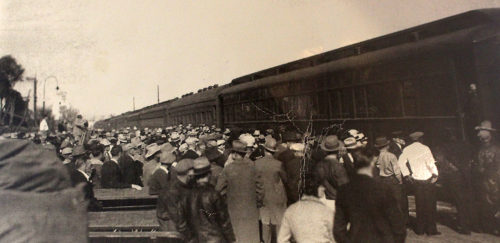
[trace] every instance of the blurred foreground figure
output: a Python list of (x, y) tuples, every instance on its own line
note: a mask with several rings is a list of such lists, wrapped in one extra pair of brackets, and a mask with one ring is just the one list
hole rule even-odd
[(305, 182), (303, 195), (301, 199), (297, 202), (288, 207), (284, 214), (278, 234), (278, 243), (282, 243), (295, 242), (299, 243), (320, 242), (334, 242), (333, 233), (332, 229), (333, 225), (334, 212), (320, 201), (319, 194), (320, 181), (311, 174), (306, 174), (304, 180)]
[(187, 196), (181, 199), (185, 202), (179, 204), (187, 207), (183, 210), (182, 220), (186, 220), (192, 232), (191, 238), (186, 240), (186, 242), (194, 243), (211, 242), (217, 242), (224, 243), (235, 242), (235, 238), (229, 216), (226, 203), (215, 189), (210, 183), (211, 171), (211, 165), (206, 157), (198, 157), (194, 162), (194, 172), (196, 184)]
[(0, 242), (87, 242), (87, 203), (84, 199), (82, 187), (72, 188), (70, 178), (66, 169), (54, 152), (25, 140), (6, 139), (0, 141), (0, 213), (3, 217), (0, 221)]
[(337, 196), (335, 217), (334, 232), (336, 241), (340, 243), (349, 242), (357, 242), (362, 243), (366, 242), (377, 243), (405, 242), (406, 233), (405, 220), (393, 192), (390, 187), (386, 184), (373, 179), (376, 158), (371, 150), (363, 149), (354, 156), (354, 168), (356, 172), (352, 177), (350, 182), (340, 187)]

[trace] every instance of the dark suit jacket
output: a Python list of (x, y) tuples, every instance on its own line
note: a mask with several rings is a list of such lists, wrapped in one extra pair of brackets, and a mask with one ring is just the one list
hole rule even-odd
[(285, 183), (285, 187), (287, 195), (288, 201), (288, 205), (292, 204), (299, 200), (299, 187), (300, 175), (302, 164), (302, 158), (296, 157), (291, 150), (287, 149), (279, 154), (277, 157), (278, 160), (282, 162), (283, 168), (286, 173), (287, 178)]
[(142, 174), (142, 166), (139, 166), (136, 161), (128, 155), (124, 154), (118, 160), (119, 164), (123, 177), (124, 182), (128, 183), (129, 184), (135, 184), (140, 186), (144, 186), (140, 177)]
[(403, 147), (400, 148), (394, 141), (391, 141), (389, 145), (389, 147), (388, 151), (394, 154), (398, 159), (399, 157), (402, 153), (402, 151)]
[(104, 188), (130, 188), (131, 184), (124, 181), (122, 173), (118, 165), (113, 161), (106, 161), (103, 165), (101, 171), (102, 178), (101, 179), (101, 186)]
[(88, 209), (92, 211), (99, 210), (101, 206), (95, 197), (93, 191), (93, 187), (92, 183), (88, 180), (87, 179), (83, 173), (76, 169), (76, 168), (73, 163), (70, 163), (65, 165), (67, 169), (70, 176), (71, 182), (73, 187), (81, 183), (85, 183), (84, 189), (83, 187), (85, 199), (89, 200), (89, 202)]
[(182, 159), (187, 159), (185, 158), (193, 159), (193, 160), (199, 157), (199, 156), (195, 151), (191, 150), (187, 150), (182, 157)]
[(325, 188), (326, 199), (335, 200), (338, 188), (342, 185), (346, 184), (350, 180), (345, 169), (339, 162), (337, 159), (331, 158), (327, 156), (321, 161), (316, 164), (314, 169), (314, 173), (321, 182), (321, 183)]
[(160, 191), (168, 187), (168, 184), (170, 180), (171, 177), (172, 179), (172, 173), (170, 173), (174, 170), (170, 170), (168, 174), (162, 169), (161, 168), (157, 168), (149, 180), (148, 184), (149, 188), (149, 194), (152, 195), (157, 195), (161, 192)]
[[(391, 243), (392, 242), (404, 242), (406, 234), (406, 230), (403, 215), (398, 206), (396, 200), (386, 185), (367, 176), (361, 175), (355, 175), (349, 183), (341, 186), (337, 193), (335, 218), (334, 225), (334, 232), (335, 240), (340, 243), (349, 242)], [(349, 222), (351, 224), (349, 230), (346, 229)]]

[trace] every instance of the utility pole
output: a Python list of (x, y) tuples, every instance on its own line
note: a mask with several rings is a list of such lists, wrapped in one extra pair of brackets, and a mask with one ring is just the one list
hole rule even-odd
[(157, 85), (157, 103), (159, 104), (160, 99), (159, 98), (159, 85)]
[(133, 97), (133, 111), (135, 111), (135, 97)]
[(36, 75), (34, 78), (28, 77), (26, 79), (34, 82), (34, 97), (33, 101), (34, 105), (33, 109), (34, 115), (34, 121), (36, 126), (37, 124), (37, 82)]

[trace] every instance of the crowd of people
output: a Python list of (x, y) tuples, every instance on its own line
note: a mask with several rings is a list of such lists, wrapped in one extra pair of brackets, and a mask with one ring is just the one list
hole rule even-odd
[[(499, 235), (500, 197), (500, 148), (494, 139), (496, 131), (488, 120), (475, 127), (482, 146), (477, 150), (454, 136), (447, 137), (447, 141), (437, 146), (426, 146), (424, 132), (416, 131), (406, 134), (396, 131), (369, 139), (360, 131), (353, 129), (340, 129), (317, 136), (302, 134), (292, 129), (223, 129), (206, 125), (181, 125), (162, 128), (143, 128), (129, 127), (116, 130), (90, 129), (79, 116), (71, 132), (62, 132), (55, 135), (44, 133), (37, 137), (36, 142), (55, 150), (68, 170), (73, 186), (84, 183), (85, 197), (90, 201), (88, 210), (99, 210), (100, 205), (93, 195), (94, 188), (131, 188), (148, 191), (152, 195), (158, 195), (157, 216), (161, 231), (176, 231), (188, 242), (404, 242), (408, 226), (418, 235), (439, 235), (436, 225), (437, 215), (437, 182), (449, 192), (451, 201), (457, 208), (457, 229), (458, 233), (484, 232)], [(408, 200), (410, 194), (415, 195), (416, 217), (414, 224), (410, 223)]]

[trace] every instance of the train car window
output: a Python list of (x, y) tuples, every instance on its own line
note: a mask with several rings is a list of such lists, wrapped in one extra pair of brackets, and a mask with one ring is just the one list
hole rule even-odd
[(340, 91), (341, 98), (342, 118), (354, 118), (353, 109), (353, 95), (352, 88), (347, 88)]
[(365, 88), (367, 94), (368, 112), (368, 117), (402, 117), (402, 111), (401, 102), (400, 83), (398, 82), (390, 82), (386, 83), (382, 83), (370, 85)]
[(356, 112), (356, 117), (358, 118), (367, 117), (367, 102), (366, 98), (365, 87), (355, 87), (354, 90), (354, 96)]
[[(419, 100), (420, 114), (418, 115), (427, 116), (455, 115), (457, 111), (456, 101), (455, 97), (456, 97), (455, 85), (452, 79), (447, 75), (437, 75), (439, 76), (430, 77), (426, 79), (421, 80), (419, 83), (420, 88), (419, 92), (422, 96)], [(433, 99), (427, 97), (439, 97), (439, 102)]]
[(241, 104), (241, 120), (244, 121), (251, 121), (255, 120), (255, 106), (250, 103), (245, 103)]
[(311, 115), (314, 115), (314, 113), (312, 105), (311, 96), (306, 95), (302, 95), (300, 96), (296, 96), (294, 100), (293, 109), (294, 112), (298, 119), (309, 119)]
[(327, 107), (325, 108), (329, 109), (329, 117), (333, 119), (337, 119), (342, 118), (342, 104), (340, 92), (341, 91), (335, 90), (328, 92), (328, 94), (326, 102)]
[(318, 119), (327, 119), (329, 116), (329, 100), (328, 93), (325, 91), (320, 91), (315, 95), (311, 96), (312, 102), (313, 100), (313, 106), (315, 109), (313, 116), (313, 118)]
[(267, 108), (265, 104), (266, 101), (257, 101), (252, 103), (253, 106), (257, 106), (255, 107), (256, 113), (256, 120), (264, 120), (266, 117), (266, 115), (265, 111)]
[(418, 111), (417, 95), (416, 80), (406, 80), (404, 81), (403, 82), (403, 93), (404, 115), (406, 116), (416, 116)]

